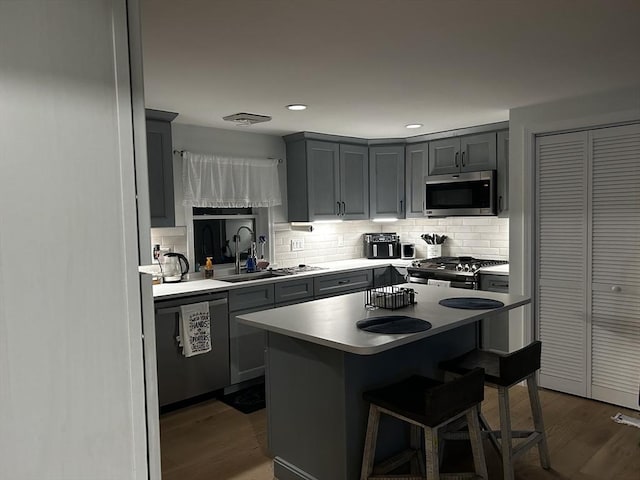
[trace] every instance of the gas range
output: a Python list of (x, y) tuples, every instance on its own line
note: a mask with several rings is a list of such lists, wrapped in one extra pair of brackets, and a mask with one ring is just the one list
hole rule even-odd
[(450, 282), (451, 287), (474, 289), (478, 289), (478, 277), (477, 272), (482, 268), (495, 265), (507, 264), (508, 261), (500, 260), (478, 259), (466, 256), (459, 257), (440, 257), (425, 259), (414, 260), (411, 265), (407, 270), (409, 275), (409, 281), (416, 283), (429, 283), (430, 279)]

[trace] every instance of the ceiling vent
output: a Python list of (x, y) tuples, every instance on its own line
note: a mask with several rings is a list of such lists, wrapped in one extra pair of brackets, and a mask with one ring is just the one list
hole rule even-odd
[(269, 116), (247, 113), (237, 113), (223, 117), (223, 120), (233, 122), (240, 126), (249, 126), (257, 123), (268, 122), (273, 118)]

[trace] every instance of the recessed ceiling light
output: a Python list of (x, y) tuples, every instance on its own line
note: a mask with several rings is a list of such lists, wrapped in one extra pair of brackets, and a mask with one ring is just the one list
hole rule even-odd
[(291, 104), (286, 106), (286, 108), (293, 111), (299, 111), (307, 109), (307, 105), (301, 104)]
[(415, 129), (420, 128), (424, 125), (422, 124), (414, 123), (416, 124), (410, 124), (406, 125), (406, 128), (409, 129)]

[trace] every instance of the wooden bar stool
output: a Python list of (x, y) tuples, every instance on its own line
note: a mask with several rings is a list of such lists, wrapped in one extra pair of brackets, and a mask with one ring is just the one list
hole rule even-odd
[[(493, 430), (478, 408), (480, 421), (483, 429), (502, 458), (503, 478), (509, 480), (514, 479), (513, 461), (530, 448), (537, 444), (542, 468), (550, 469), (550, 460), (535, 372), (540, 368), (541, 342), (536, 341), (521, 349), (507, 354), (503, 354), (475, 349), (459, 357), (441, 363), (440, 368), (455, 375), (462, 375), (481, 366), (485, 371), (485, 384), (498, 389), (500, 420), (500, 430)], [(511, 424), (508, 388), (526, 379), (533, 418), (534, 431), (512, 431)], [(517, 445), (514, 445), (513, 439), (525, 439)]]
[[(370, 408), (362, 463), (361, 480), (373, 480), (399, 479), (406, 480), (437, 480), (443, 478), (487, 478), (487, 472), (478, 417), (479, 406), (484, 397), (483, 372), (479, 367), (450, 382), (441, 382), (421, 376), (413, 376), (403, 381), (375, 390), (364, 393), (364, 398), (370, 402)], [(451, 422), (457, 421), (463, 417), (467, 419), (475, 469), (475, 473), (439, 474), (438, 430)], [(386, 414), (411, 424), (410, 448), (374, 466), (374, 461), (380, 417), (382, 413)], [(411, 466), (411, 475), (392, 475), (388, 473), (407, 463)], [(424, 434), (425, 452), (423, 456), (421, 447), (420, 428)]]

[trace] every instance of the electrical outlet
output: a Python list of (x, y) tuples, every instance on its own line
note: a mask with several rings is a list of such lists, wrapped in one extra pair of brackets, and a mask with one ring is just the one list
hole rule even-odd
[(304, 240), (302, 239), (291, 239), (291, 251), (299, 251), (304, 250)]
[(338, 235), (337, 240), (337, 246), (340, 247), (344, 247), (344, 235)]

